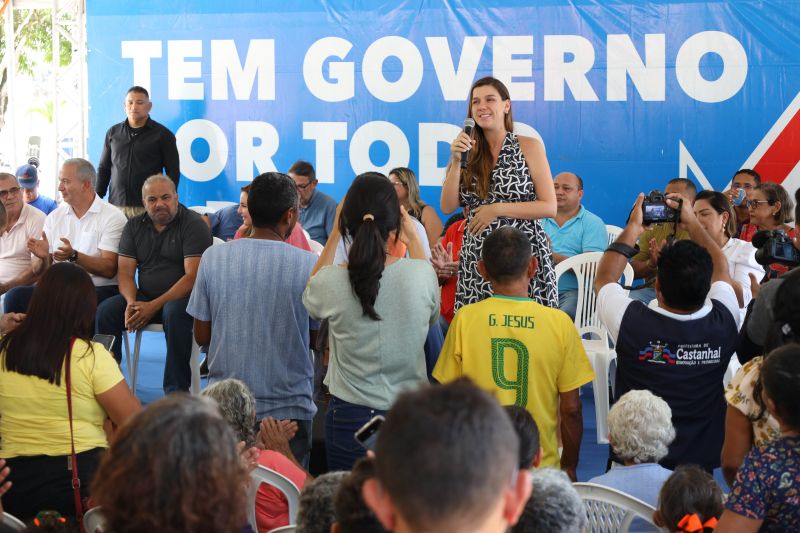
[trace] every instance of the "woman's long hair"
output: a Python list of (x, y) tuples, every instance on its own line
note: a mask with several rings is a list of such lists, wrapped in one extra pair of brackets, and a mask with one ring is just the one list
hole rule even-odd
[(73, 336), (90, 343), (93, 332), (97, 303), (95, 288), (89, 275), (82, 267), (71, 263), (58, 263), (49, 267), (37, 284), (32, 296), (26, 317), (18, 327), (0, 340), (0, 353), (4, 353), (3, 365), (5, 370), (38, 377), (60, 386), (62, 366)]
[[(476, 124), (473, 130), (473, 137), (474, 141), (467, 164), (466, 169), (461, 171), (461, 185), (464, 191), (472, 191), (484, 200), (488, 195), (491, 174), (494, 163), (493, 157), (488, 143), (481, 127)], [(504, 83), (493, 77), (485, 77), (476, 81), (471, 88), (468, 104), (468, 117), (473, 118), (472, 111), (472, 101), (474, 90), (479, 87), (490, 85), (496, 89), (504, 102), (510, 100), (510, 94)], [(513, 123), (512, 111), (510, 107), (504, 118), (504, 125), (507, 132), (513, 131)]]
[(420, 192), (415, 173), (409, 168), (403, 167), (399, 167), (391, 170), (388, 175), (395, 175), (403, 185), (407, 192), (409, 208), (409, 214), (416, 218), (421, 220), (423, 210), (425, 206), (420, 197)]
[(400, 232), (400, 213), (398, 197), (390, 181), (384, 175), (374, 172), (368, 172), (357, 176), (348, 190), (342, 209), (339, 224), (341, 234), (351, 242), (348, 254), (348, 272), (352, 290), (361, 303), (364, 314), (375, 320), (381, 319), (374, 308), (387, 255), (386, 243), (392, 231)]
[(734, 236), (736, 231), (736, 219), (732, 204), (724, 194), (718, 191), (704, 190), (696, 194), (694, 201), (695, 204), (698, 200), (703, 200), (707, 201), (714, 211), (720, 215), (727, 213), (728, 217), (723, 229), (726, 236), (730, 238)]

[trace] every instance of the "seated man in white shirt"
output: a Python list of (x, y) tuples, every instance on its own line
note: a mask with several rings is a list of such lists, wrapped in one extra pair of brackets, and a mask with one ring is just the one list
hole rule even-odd
[[(118, 294), (117, 277), (117, 252), (122, 230), (127, 220), (120, 210), (100, 199), (95, 192), (96, 170), (90, 162), (78, 157), (65, 161), (59, 174), (59, 190), (65, 202), (48, 215), (44, 224), (44, 234), (39, 238), (31, 238), (26, 245), (34, 256), (33, 272), (39, 275), (55, 261), (70, 261), (82, 266), (89, 273), (96, 288), (98, 304), (107, 298)], [(6, 293), (5, 312), (25, 312), (33, 290), (33, 286), (20, 286)]]
[(609, 246), (599, 265), (595, 285), (598, 314), (616, 343), (617, 361), (615, 400), (630, 390), (648, 390), (664, 399), (671, 408), (676, 437), (661, 465), (670, 470), (681, 464), (694, 463), (709, 471), (720, 466), (720, 453), (723, 441), (726, 404), (723, 393), (722, 380), (735, 349), (739, 318), (739, 308), (724, 253), (703, 228), (695, 216), (690, 202), (684, 199), (680, 207), (674, 194), (666, 201), (670, 207), (680, 208), (680, 219), (687, 227), (691, 240), (682, 240), (663, 247), (659, 255), (655, 288), (658, 307), (652, 308), (630, 298), (617, 283), (629, 258), (637, 253), (633, 245), (645, 230), (642, 224), (642, 194), (633, 209), (627, 226), (616, 242)]
[(4, 294), (15, 287), (32, 284), (37, 277), (33, 272), (31, 254), (27, 247), (28, 240), (32, 238), (40, 238), (45, 220), (45, 213), (23, 202), (23, 190), (14, 175), (7, 173), (0, 173), (0, 203), (4, 208), (6, 216), (5, 224), (0, 224), (0, 243), (0, 295)]

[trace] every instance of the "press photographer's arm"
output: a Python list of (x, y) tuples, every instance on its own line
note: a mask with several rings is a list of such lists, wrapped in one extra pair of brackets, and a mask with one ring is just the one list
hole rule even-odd
[[(609, 283), (615, 283), (621, 276), (627, 263), (627, 258), (622, 253), (605, 253), (600, 262), (594, 284), (595, 291), (599, 291), (604, 286)], [(644, 200), (644, 194), (640, 193), (633, 207), (627, 224), (620, 236), (616, 239), (615, 243), (621, 244), (633, 248), (641, 235), (644, 233), (645, 229), (642, 223), (643, 217), (642, 205)]]

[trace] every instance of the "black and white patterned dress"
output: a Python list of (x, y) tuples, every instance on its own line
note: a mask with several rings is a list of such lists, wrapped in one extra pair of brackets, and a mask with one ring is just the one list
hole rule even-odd
[(514, 226), (529, 235), (533, 255), (538, 259), (538, 269), (529, 287), (529, 296), (539, 303), (552, 307), (558, 307), (557, 286), (549, 241), (539, 220), (528, 220), (504, 217), (499, 217), (478, 235), (472, 235), (467, 229), (476, 208), (485, 204), (527, 202), (536, 200), (536, 195), (531, 176), (516, 135), (510, 132), (506, 136), (496, 164), (492, 171), (489, 191), (486, 199), (481, 199), (473, 192), (460, 191), (461, 204), (468, 207), (468, 211), (460, 257), (455, 303), (456, 310), (465, 305), (481, 301), (493, 294), (489, 283), (477, 272), (477, 263), (480, 257), (484, 239), (493, 231), (504, 226)]

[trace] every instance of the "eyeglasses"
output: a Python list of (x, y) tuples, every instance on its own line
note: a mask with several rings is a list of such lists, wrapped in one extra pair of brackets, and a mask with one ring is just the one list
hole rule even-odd
[(770, 204), (771, 206), (771, 202), (767, 200), (747, 200), (746, 204), (748, 208), (753, 209), (757, 209), (760, 203), (761, 204)]
[(20, 192), (21, 188), (19, 187), (12, 187), (12, 188), (5, 190), (0, 190), (0, 199), (6, 199), (9, 195), (13, 195), (15, 196)]
[(300, 184), (296, 184), (297, 189), (302, 190), (304, 190), (311, 185), (312, 185), (313, 181), (314, 180), (311, 180), (305, 184), (301, 185)]
[(753, 188), (755, 184), (749, 183), (738, 183), (734, 182), (732, 185), (732, 188), (737, 189), (744, 189), (749, 190)]

